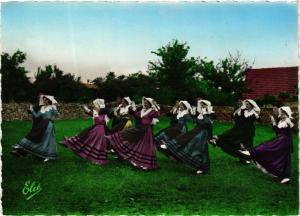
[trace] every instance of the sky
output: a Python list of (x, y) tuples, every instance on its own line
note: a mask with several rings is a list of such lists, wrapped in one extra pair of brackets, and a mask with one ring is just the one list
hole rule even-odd
[(174, 39), (187, 43), (190, 47), (189, 56), (199, 57), (217, 61), (226, 57), (230, 53), (241, 52), (243, 58), (252, 63), (254, 68), (290, 66), (296, 66), (298, 62), (297, 57), (298, 53), (297, 28), (297, 3), (216, 3), (186, 2), (143, 2), (12, 2), (2, 3), (2, 20), (1, 39), (2, 51), (12, 54), (19, 49), (27, 54), (27, 59), (24, 65), (30, 72), (30, 76), (33, 76), (39, 66), (43, 67), (49, 64), (55, 64), (65, 72), (80, 76), (85, 80), (105, 76), (107, 72), (114, 71), (117, 75), (133, 73), (147, 70), (148, 61), (158, 59), (155, 55), (151, 53)]

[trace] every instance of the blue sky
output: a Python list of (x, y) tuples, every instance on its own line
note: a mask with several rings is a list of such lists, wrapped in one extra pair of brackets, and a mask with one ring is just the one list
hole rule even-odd
[(297, 8), (296, 3), (217, 3), (183, 2), (145, 3), (79, 2), (8, 2), (2, 4), (2, 51), (12, 53), (18, 49), (27, 53), (27, 60), (25, 65), (32, 74), (36, 71), (37, 67), (49, 64), (57, 64), (62, 70), (81, 76), (85, 79), (91, 79), (104, 75), (111, 70), (119, 74), (126, 74), (136, 72), (140, 70), (145, 71), (149, 60), (153, 60), (157, 57), (150, 52), (166, 44), (173, 39), (177, 39), (182, 42), (187, 42), (190, 47), (190, 56), (200, 56), (216, 61), (227, 56), (229, 52), (234, 53), (239, 50), (244, 58), (254, 63), (254, 68), (267, 67), (290, 66), (297, 66)]

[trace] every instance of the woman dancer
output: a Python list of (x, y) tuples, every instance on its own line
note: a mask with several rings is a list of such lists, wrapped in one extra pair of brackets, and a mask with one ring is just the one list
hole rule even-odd
[(214, 113), (210, 102), (206, 100), (199, 100), (197, 104), (196, 126), (193, 130), (182, 135), (178, 136), (172, 140), (168, 140), (165, 144), (161, 145), (161, 148), (166, 149), (171, 156), (177, 160), (182, 162), (195, 169), (197, 174), (201, 174), (209, 172), (210, 165), (208, 149), (208, 145), (207, 141), (211, 138), (212, 134), (212, 122), (209, 116)]
[(39, 121), (35, 122), (36, 124), (25, 138), (21, 139), (17, 144), (13, 146), (12, 154), (22, 155), (22, 153), (29, 153), (33, 155), (43, 159), (44, 163), (50, 160), (55, 160), (57, 157), (57, 153), (55, 137), (54, 125), (53, 121), (54, 117), (58, 116), (59, 114), (56, 106), (57, 102), (53, 96), (45, 95), (40, 95), (40, 110), (34, 110), (32, 105), (30, 106), (30, 110), (34, 118), (41, 118)]
[[(255, 124), (254, 126), (255, 121), (259, 119), (260, 108), (257, 105), (255, 101), (250, 99), (246, 99), (238, 109), (233, 113), (234, 119), (234, 124), (233, 128), (229, 129), (222, 134), (211, 139), (211, 143), (215, 145), (220, 147), (225, 152), (235, 157), (239, 157), (238, 150), (245, 148), (253, 147), (253, 140), (255, 133)], [(240, 162), (248, 164), (251, 162), (240, 158)]]
[(167, 116), (171, 117), (170, 120), (170, 124), (171, 126), (175, 126), (177, 123), (177, 119), (176, 117), (179, 110), (179, 105), (180, 101), (178, 99), (175, 104), (167, 115)]
[(279, 179), (281, 183), (286, 183), (290, 181), (291, 165), (291, 155), (293, 143), (292, 136), (292, 129), (294, 125), (290, 119), (293, 119), (291, 110), (289, 106), (284, 106), (279, 108), (279, 116), (280, 120), (277, 124), (273, 116), (271, 116), (272, 125), (274, 130), (277, 136), (273, 139), (248, 150), (240, 150), (241, 153), (247, 156), (253, 160), (256, 165), (261, 171)]
[(128, 128), (132, 127), (132, 123), (129, 112), (129, 108), (131, 107), (132, 103), (132, 102), (129, 97), (123, 97), (122, 100), (121, 104), (113, 111), (112, 128), (110, 131), (111, 134), (117, 132), (126, 128)]
[(143, 107), (141, 111), (137, 111), (135, 107), (133, 108), (132, 112), (135, 117), (139, 119), (139, 125), (135, 128), (129, 128), (107, 136), (107, 138), (115, 151), (122, 159), (130, 161), (132, 165), (138, 168), (145, 170), (155, 169), (157, 168), (156, 157), (156, 150), (151, 126), (154, 119), (159, 116), (159, 108), (155, 101), (151, 98), (142, 97), (142, 107)]
[(68, 148), (72, 151), (78, 156), (91, 162), (97, 164), (102, 165), (107, 163), (107, 153), (106, 148), (107, 142), (104, 136), (107, 131), (107, 124), (109, 120), (107, 116), (107, 111), (105, 108), (105, 104), (104, 99), (97, 99), (93, 101), (94, 109), (92, 110), (88, 109), (85, 105), (84, 108), (85, 112), (93, 118), (94, 124), (93, 126), (85, 130), (78, 135), (70, 138), (65, 139), (62, 144)]
[(155, 137), (155, 141), (160, 145), (160, 144), (164, 144), (179, 135), (187, 132), (187, 122), (192, 119), (190, 115), (192, 111), (192, 108), (190, 104), (186, 101), (180, 101), (178, 104), (178, 109), (176, 113), (174, 115), (174, 124), (167, 128), (160, 131)]

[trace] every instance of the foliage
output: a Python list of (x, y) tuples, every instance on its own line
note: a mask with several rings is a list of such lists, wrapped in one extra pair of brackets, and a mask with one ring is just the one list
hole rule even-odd
[[(196, 72), (197, 59), (193, 57), (188, 58), (187, 56), (190, 48), (186, 43), (181, 43), (174, 39), (173, 41), (155, 51), (151, 51), (159, 58), (155, 61), (149, 61), (148, 72), (151, 76), (155, 77), (157, 81), (161, 87), (162, 91), (166, 91), (168, 88), (168, 97), (165, 97), (165, 100), (170, 101), (174, 101), (178, 98), (185, 98), (189, 95), (188, 89), (193, 87), (195, 83), (194, 80), (194, 76)], [(170, 94), (170, 90), (172, 93)]]
[(26, 54), (18, 50), (11, 56), (7, 53), (3, 53), (1, 56), (1, 70), (2, 80), (1, 84), (2, 88), (2, 100), (5, 102), (13, 101), (20, 102), (28, 99), (29, 94), (30, 96), (30, 89), (32, 85), (28, 77), (27, 76), (28, 72), (21, 64), (25, 63), (26, 58)]
[(234, 95), (236, 98), (241, 96), (246, 90), (245, 81), (245, 77), (246, 71), (250, 68), (249, 63), (241, 58), (241, 54), (237, 53), (236, 57), (231, 54), (226, 58), (220, 61), (215, 65), (213, 61), (210, 61), (204, 58), (199, 61), (196, 74), (203, 80), (207, 81), (215, 87), (227, 93)]
[(269, 104), (274, 105), (275, 105), (277, 101), (276, 97), (272, 95), (267, 94), (265, 95), (264, 96), (261, 102), (265, 105)]
[(34, 88), (36, 95), (40, 92), (57, 96), (60, 100), (68, 102), (77, 101), (81, 101), (90, 100), (90, 96), (89, 98), (88, 95), (93, 96), (92, 90), (86, 88), (82, 85), (80, 76), (79, 78), (69, 73), (63, 73), (63, 71), (59, 69), (56, 65), (52, 66), (53, 65), (48, 65), (43, 69), (39, 68), (35, 76)]
[(290, 98), (291, 94), (288, 92), (281, 92), (279, 93), (278, 94), (279, 99), (280, 98), (284, 98), (285, 99)]
[[(35, 76), (35, 80), (33, 84), (30, 83), (25, 68), (18, 66), (25, 61), (26, 55), (18, 50), (11, 58), (8, 54), (2, 54), (3, 69), (0, 70), (3, 75), (3, 89), (4, 101), (17, 100), (26, 100), (36, 98), (36, 95), (41, 92), (54, 95), (60, 100), (68, 102), (84, 101), (84, 102), (92, 100), (97, 97), (103, 98), (108, 101), (112, 101), (119, 97), (129, 96), (138, 102), (142, 96), (154, 97), (160, 104), (172, 104), (177, 100), (187, 100), (193, 103), (200, 94), (207, 99), (212, 101), (216, 105), (233, 105), (235, 99), (241, 95), (246, 90), (245, 85), (245, 73), (249, 66), (248, 62), (242, 59), (239, 53), (235, 56), (229, 55), (229, 57), (219, 61), (217, 64), (204, 58), (194, 57), (189, 57), (189, 53), (190, 47), (185, 43), (174, 40), (166, 45), (152, 52), (156, 56), (155, 60), (149, 61), (147, 74), (139, 72), (128, 75), (121, 75), (117, 76), (114, 72), (108, 72), (106, 77), (97, 77), (92, 82), (98, 89), (88, 88), (82, 84), (81, 79), (69, 73), (65, 73), (55, 65), (48, 65), (43, 68), (39, 67)], [(16, 90), (11, 90), (13, 86), (18, 86)], [(12, 79), (15, 75), (17, 79)], [(28, 90), (32, 87), (32, 91)]]

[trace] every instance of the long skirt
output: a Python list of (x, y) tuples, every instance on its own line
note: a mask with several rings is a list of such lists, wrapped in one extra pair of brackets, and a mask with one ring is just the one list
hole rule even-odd
[(54, 124), (50, 121), (48, 121), (47, 129), (45, 131), (42, 137), (40, 142), (35, 142), (28, 139), (29, 138), (24, 138), (19, 141), (14, 147), (14, 148), (23, 150), (24, 151), (31, 154), (41, 158), (47, 158), (53, 160), (57, 159), (57, 148), (56, 144), (55, 135)]
[(93, 163), (102, 165), (107, 163), (107, 152), (106, 148), (107, 142), (104, 136), (106, 132), (106, 126), (101, 124), (97, 124), (85, 130), (78, 135), (75, 136), (64, 140), (63, 144), (72, 151), (78, 156), (89, 161)]
[(256, 147), (249, 150), (251, 157), (259, 168), (276, 177), (283, 178), (289, 178), (291, 171), (291, 155), (292, 141), (290, 137), (285, 136), (281, 136), (267, 142), (263, 143)]
[(112, 147), (115, 151), (122, 159), (130, 161), (135, 167), (140, 168), (146, 170), (155, 169), (157, 168), (156, 155), (156, 149), (152, 132), (151, 126), (140, 125), (139, 127), (125, 129), (119, 132), (112, 134), (107, 137)]
[(32, 127), (31, 131), (24, 137), (31, 141), (37, 143), (41, 142), (45, 133), (46, 129), (47, 131), (48, 125), (50, 120), (48, 119), (44, 119), (41, 117), (37, 118), (33, 118), (32, 123)]
[(163, 129), (159, 132), (157, 134), (155, 137), (156, 144), (159, 144), (163, 142), (167, 142), (170, 141), (176, 137), (187, 132), (186, 127), (184, 124), (179, 124), (179, 123), (175, 125), (165, 129)]
[(207, 141), (208, 137), (208, 131), (204, 129), (194, 128), (193, 130), (183, 135), (181, 135), (170, 141), (166, 143), (167, 149), (171, 155), (176, 159), (197, 170), (200, 170), (204, 172), (208, 172), (210, 167), (210, 163), (208, 149), (208, 145)]
[(112, 134), (127, 128), (131, 128), (132, 126), (132, 122), (130, 118), (122, 118), (115, 120), (114, 121), (114, 125), (113, 123), (112, 128), (109, 133)]
[(237, 151), (241, 149), (241, 144), (243, 144), (245, 148), (249, 148), (253, 147), (253, 141), (254, 133), (250, 130), (246, 128), (239, 128), (233, 127), (219, 136), (217, 142), (217, 146), (218, 146), (226, 153), (230, 155), (235, 157), (239, 157), (240, 155)]

